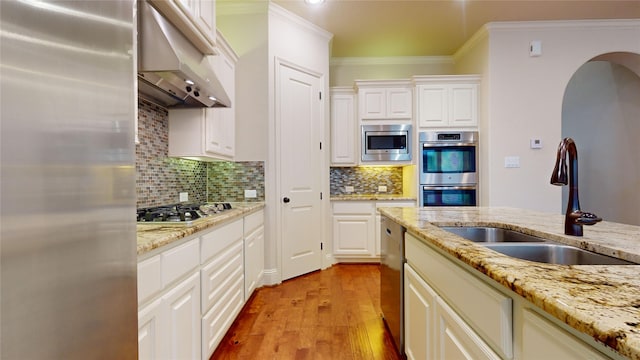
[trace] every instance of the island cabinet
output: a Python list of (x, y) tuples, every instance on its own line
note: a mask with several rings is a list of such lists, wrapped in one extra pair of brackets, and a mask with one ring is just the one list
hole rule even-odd
[(410, 80), (360, 80), (355, 82), (358, 89), (359, 120), (411, 120), (413, 112), (413, 95)]
[(340, 262), (352, 262), (371, 261), (376, 262), (380, 260), (380, 215), (376, 209), (380, 207), (415, 207), (415, 202), (411, 201), (383, 200), (376, 201), (332, 201), (332, 208), (333, 255)]
[(462, 75), (455, 76), (414, 76), (414, 81), (416, 85), (416, 113), (417, 123), (420, 128), (447, 128), (451, 127), (466, 128), (476, 128), (478, 124), (478, 89), (480, 80), (480, 76)]
[(331, 166), (352, 166), (358, 164), (359, 150), (359, 130), (357, 125), (356, 108), (356, 96), (353, 88), (349, 87), (331, 87), (330, 102), (331, 160)]
[[(601, 359), (620, 358), (617, 354), (567, 326), (527, 301), (457, 259), (422, 241), (408, 232), (405, 236), (405, 252), (407, 261), (404, 274), (405, 336), (405, 350), (408, 359), (523, 359), (527, 360), (550, 359)], [(607, 356), (602, 351), (612, 356)]]
[(216, 22), (216, 4), (215, 0), (150, 0), (150, 2), (192, 42), (203, 54), (212, 55), (217, 54), (216, 47), (217, 43)]

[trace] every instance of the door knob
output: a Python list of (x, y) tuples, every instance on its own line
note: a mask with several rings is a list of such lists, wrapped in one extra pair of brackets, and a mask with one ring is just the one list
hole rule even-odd
[(284, 203), (289, 203), (290, 201), (291, 200), (287, 197), (284, 197), (283, 200)]

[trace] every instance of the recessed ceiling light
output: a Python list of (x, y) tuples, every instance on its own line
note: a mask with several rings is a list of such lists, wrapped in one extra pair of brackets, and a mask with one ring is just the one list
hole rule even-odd
[(305, 0), (305, 3), (313, 5), (315, 5), (323, 3), (326, 0)]

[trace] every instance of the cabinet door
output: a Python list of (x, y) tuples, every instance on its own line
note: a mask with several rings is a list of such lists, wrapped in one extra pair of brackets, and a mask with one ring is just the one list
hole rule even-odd
[(450, 116), (449, 121), (449, 126), (457, 126), (461, 127), (466, 126), (477, 126), (477, 85), (473, 84), (454, 84), (456, 85), (451, 85), (449, 93), (450, 97), (450, 105), (449, 112)]
[(235, 119), (234, 108), (219, 108), (217, 109), (207, 109), (205, 140), (205, 151), (217, 155), (221, 155), (230, 159), (235, 155)]
[(441, 298), (436, 298), (436, 309), (437, 327), (436, 331), (437, 335), (436, 354), (436, 359), (444, 360), (461, 359), (469, 360), (490, 359), (500, 359), (500, 358)]
[(446, 85), (420, 85), (417, 87), (418, 95), (418, 125), (421, 127), (440, 127), (448, 125), (449, 112), (448, 97), (448, 89)]
[(245, 238), (245, 298), (247, 301), (253, 292), (261, 283), (264, 265), (264, 226), (261, 226)]
[(412, 119), (412, 93), (411, 89), (403, 88), (391, 88), (386, 90), (386, 99), (387, 103), (386, 108), (386, 117), (393, 119)]
[(374, 245), (373, 243), (375, 238), (374, 219), (373, 215), (333, 215), (333, 228), (334, 254), (337, 256), (354, 256), (356, 255), (369, 257), (374, 255)]
[(608, 357), (602, 355), (568, 333), (554, 325), (539, 315), (529, 310), (525, 310), (523, 316), (523, 344), (522, 348), (524, 360), (548, 359), (558, 359), (575, 360), (582, 359), (599, 360), (608, 359)]
[(382, 88), (373, 88), (369, 89), (360, 89), (358, 94), (359, 112), (360, 119), (384, 119), (387, 115), (386, 89)]
[(437, 295), (435, 291), (429, 287), (409, 265), (405, 263), (404, 281), (404, 296), (405, 342), (405, 352), (408, 360), (429, 359), (435, 358), (435, 306)]
[(204, 33), (211, 39), (212, 43), (216, 43), (216, 21), (215, 4), (215, 0), (194, 0), (192, 6), (196, 7), (195, 8), (195, 15), (194, 19), (196, 24), (200, 29)]
[(336, 94), (331, 96), (331, 160), (332, 164), (347, 165), (357, 165), (357, 152), (358, 148), (356, 118), (354, 105), (355, 99), (355, 95), (351, 94)]
[(138, 313), (138, 348), (139, 352), (138, 357), (141, 360), (152, 360), (166, 358), (168, 357), (165, 350), (166, 338), (167, 331), (165, 314), (162, 310), (162, 300), (158, 299), (143, 308)]
[(201, 351), (200, 345), (201, 340), (200, 299), (200, 278), (199, 273), (195, 273), (168, 292), (162, 298), (167, 318), (167, 327), (169, 330), (167, 341), (167, 358), (176, 359), (200, 359)]

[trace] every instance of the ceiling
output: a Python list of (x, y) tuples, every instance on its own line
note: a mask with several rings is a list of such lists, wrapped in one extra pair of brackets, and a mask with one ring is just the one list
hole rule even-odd
[(586, 1), (582, 0), (399, 0), (328, 0), (322, 5), (308, 5), (302, 0), (272, 0), (273, 2), (330, 32), (334, 35), (332, 46), (332, 57), (379, 57), (402, 56), (451, 56), (485, 23), (497, 21), (569, 20), (588, 19), (640, 19), (640, 0), (627, 1), (609, 0)]

